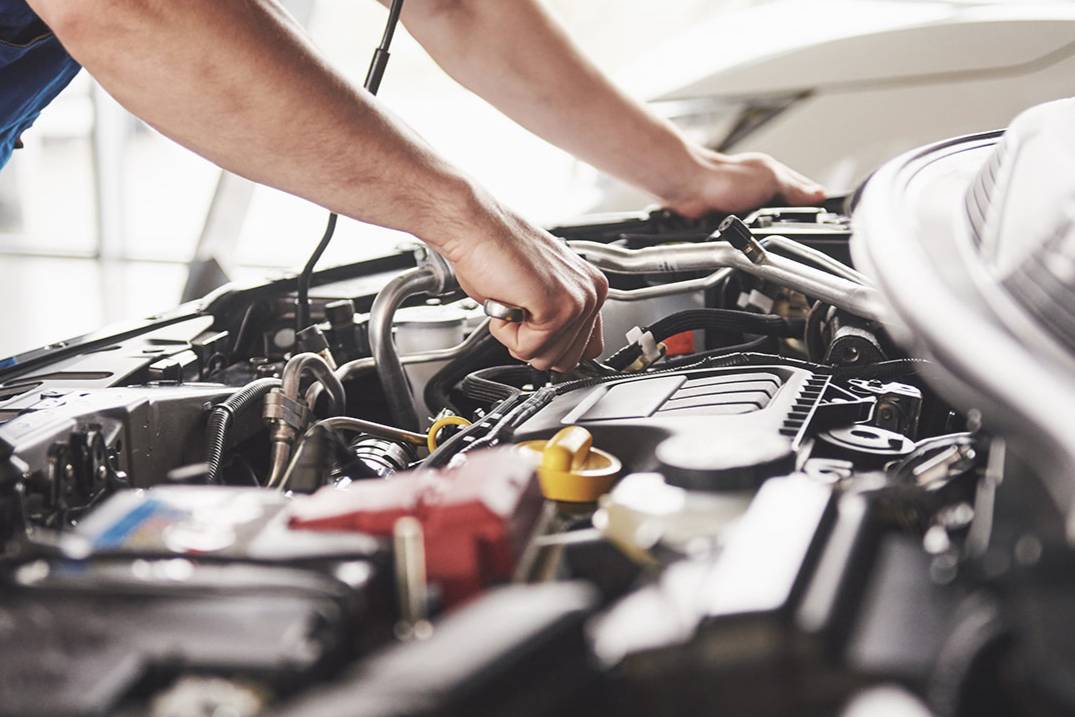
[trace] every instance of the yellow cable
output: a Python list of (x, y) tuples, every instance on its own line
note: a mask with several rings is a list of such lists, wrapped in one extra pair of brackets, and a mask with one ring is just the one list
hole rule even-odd
[(434, 452), (437, 447), (437, 441), (436, 437), (440, 430), (449, 425), (466, 426), (472, 425), (470, 421), (460, 416), (445, 416), (435, 421), (430, 428), (427, 437), (427, 447), (430, 453)]

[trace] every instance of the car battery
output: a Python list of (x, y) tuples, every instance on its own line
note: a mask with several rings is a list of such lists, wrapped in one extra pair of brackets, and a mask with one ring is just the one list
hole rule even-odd
[[(286, 692), (321, 678), (388, 639), (395, 620), (389, 550), (385, 542), (364, 534), (298, 531), (288, 527), (288, 497), (260, 489), (194, 486), (170, 486), (117, 493), (59, 541), (60, 554), (26, 559), (0, 574), (1, 644), (21, 646), (0, 656), (0, 715), (76, 715), (108, 713), (148, 680), (168, 679), (185, 674), (240, 676), (272, 685), (274, 691)], [(86, 690), (84, 675), (98, 675)], [(41, 689), (25, 690), (30, 682)]]
[(0, 642), (9, 648), (0, 652), (0, 715), (57, 717), (109, 714), (147, 688), (186, 673), (240, 677), (270, 686), (282, 695), (332, 673), (355, 656), (354, 638), (361, 626), (349, 617), (343, 587), (314, 573), (258, 566), (199, 565), (177, 557), (171, 560), (104, 563), (34, 562), (20, 566), (0, 597)]
[(427, 577), (439, 590), (445, 605), (452, 605), (492, 585), (509, 579), (542, 511), (543, 500), (535, 475), (534, 461), (513, 447), (474, 452), (447, 469), (420, 469), (383, 480), (353, 482), (345, 486), (326, 487), (311, 496), (296, 497), (291, 507), (291, 528), (337, 531), (350, 530), (381, 536), (390, 536), (396, 521), (405, 516), (415, 517), (422, 525)]
[(243, 561), (279, 564), (306, 565), (353, 560), (384, 562), (388, 556), (385, 541), (353, 531), (313, 533), (291, 529), (288, 513), (291, 499), (281, 493), (264, 489), (209, 486), (161, 486), (145, 490), (132, 490), (119, 492), (96, 509), (71, 532), (64, 537), (64, 546), (70, 554), (90, 556), (116, 556), (163, 557), (184, 556), (205, 561)]
[(390, 626), (396, 618), (393, 597), (391, 549), (386, 542), (372, 535), (353, 531), (303, 531), (289, 527), (290, 498), (278, 492), (263, 489), (213, 486), (162, 486), (144, 490), (123, 491), (109, 499), (62, 539), (66, 554), (83, 558), (82, 562), (100, 570), (98, 563), (107, 562), (139, 566), (155, 560), (166, 566), (180, 556), (196, 566), (201, 576), (217, 565), (220, 590), (226, 593), (230, 585), (243, 592), (257, 589), (231, 580), (242, 575), (246, 581), (262, 580), (269, 591), (283, 579), (318, 581), (336, 595), (346, 620), (363, 624), (362, 634), (371, 636), (379, 631), (373, 625)]

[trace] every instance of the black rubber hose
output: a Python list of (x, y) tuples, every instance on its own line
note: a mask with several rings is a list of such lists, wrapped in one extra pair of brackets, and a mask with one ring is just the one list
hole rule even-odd
[(498, 403), (519, 394), (522, 390), (515, 384), (533, 383), (538, 372), (526, 365), (510, 365), (487, 368), (470, 373), (463, 380), (461, 386), (462, 393), (469, 399), (486, 403)]
[(426, 405), (434, 415), (446, 407), (451, 407), (450, 391), (473, 372), (484, 368), (506, 364), (512, 360), (506, 348), (501, 344), (485, 329), (483, 335), (476, 346), (451, 360), (432, 377), (425, 387), (423, 395)]
[(770, 343), (774, 341), (774, 337), (766, 336), (755, 336), (745, 342), (703, 352), (666, 360), (658, 366), (663, 369), (681, 368), (685, 366), (689, 366), (701, 360), (714, 359), (732, 354), (736, 354), (744, 352), (760, 352), (764, 353)]
[(914, 375), (925, 369), (929, 369), (930, 363), (927, 359), (911, 358), (903, 358), (878, 362), (861, 366), (854, 366), (840, 367), (831, 369), (834, 376), (839, 379), (873, 379), (882, 380)]
[[(697, 330), (717, 331), (785, 338), (799, 336), (802, 332), (801, 322), (787, 319), (779, 316), (725, 309), (708, 308), (681, 311), (661, 319), (644, 329), (652, 334), (656, 341), (662, 341), (681, 332)], [(641, 347), (637, 344), (631, 344), (619, 350), (605, 361), (609, 366), (621, 370), (627, 367), (641, 355)]]
[(228, 433), (233, 415), (244, 412), (252, 406), (260, 406), (260, 402), (269, 391), (281, 385), (280, 379), (263, 378), (252, 381), (213, 408), (210, 412), (207, 425), (207, 458), (208, 468), (207, 481), (212, 484), (219, 483), (221, 462), (227, 443)]

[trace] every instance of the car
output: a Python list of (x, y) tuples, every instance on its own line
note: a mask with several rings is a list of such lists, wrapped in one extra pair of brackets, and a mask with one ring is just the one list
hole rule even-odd
[(446, 262), (419, 247), (356, 263), (248, 285), (231, 284), (172, 311), (11, 357), (0, 364), (0, 538), (5, 546), (0, 601), (0, 714), (301, 715), (805, 714), (993, 715), (1070, 713), (1072, 586), (1066, 584), (1075, 536), (1074, 443), (1065, 421), (1075, 400), (1071, 311), (1075, 100), (1060, 100), (1025, 111), (1008, 129), (939, 141), (888, 160), (856, 193), (811, 207), (760, 207), (747, 214), (685, 218), (660, 210), (583, 220), (552, 231), (610, 278), (607, 324), (626, 334), (618, 347), (564, 375), (541, 372), (511, 358), (489, 333), (490, 315), (511, 315), (463, 296)]
[[(1005, 128), (1022, 109), (1071, 94), (1070, 76), (1075, 66), (1075, 9), (1070, 2), (1023, 3), (1004, 0), (971, 3), (964, 0), (820, 0), (806, 3), (789, 0), (755, 4), (715, 16), (666, 41), (640, 50), (638, 60), (622, 71), (621, 84), (705, 144), (724, 151), (769, 153), (836, 191), (851, 191), (885, 160), (940, 138)], [(608, 180), (593, 211), (629, 210), (645, 202), (645, 196)]]

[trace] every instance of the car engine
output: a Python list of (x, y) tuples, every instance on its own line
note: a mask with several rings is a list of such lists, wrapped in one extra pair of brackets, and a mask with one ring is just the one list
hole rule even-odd
[[(1064, 712), (1072, 706), (1070, 646), (1061, 639), (1073, 602), (1060, 564), (1071, 559), (1062, 510), (1047, 478), (1066, 464), (1055, 442), (1039, 450), (1033, 417), (980, 397), (974, 381), (893, 297), (894, 291), (882, 249), (871, 249), (881, 198), (903, 186), (881, 174), (854, 196), (811, 207), (780, 207), (688, 220), (665, 211), (592, 218), (551, 231), (608, 276), (611, 288), (603, 315), (608, 353), (568, 374), (540, 372), (511, 358), (490, 334), (486, 310), (459, 291), (447, 262), (420, 248), (314, 273), (307, 296), (293, 276), (249, 286), (230, 285), (174, 311), (13, 357), (0, 365), (0, 580), (0, 715), (287, 715), (840, 714), (973, 715)], [(1014, 130), (930, 147), (899, 165), (973, 146), (997, 172), (1009, 168)], [(986, 363), (993, 344), (972, 349)]]

